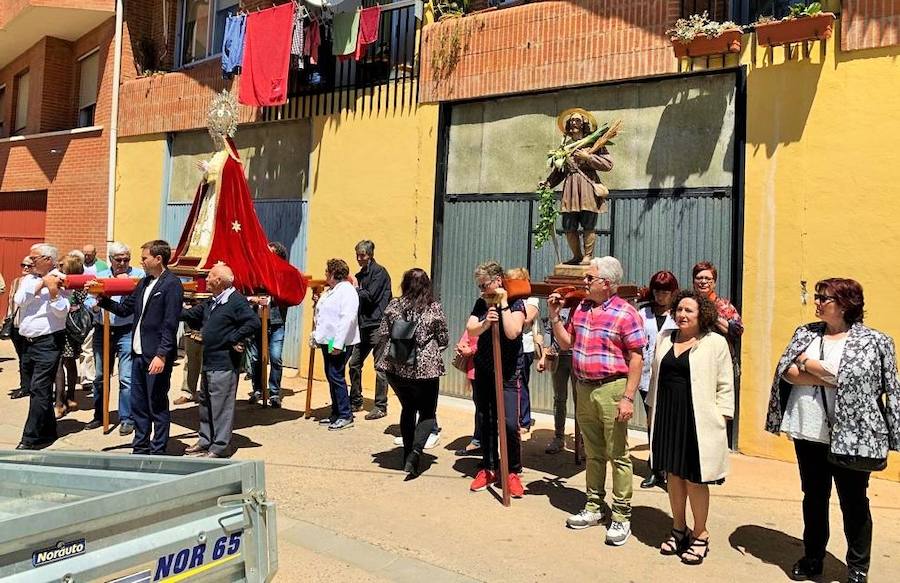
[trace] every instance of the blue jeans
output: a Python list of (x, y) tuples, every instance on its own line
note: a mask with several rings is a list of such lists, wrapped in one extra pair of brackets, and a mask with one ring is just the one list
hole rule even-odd
[[(132, 363), (132, 326), (129, 324), (110, 328), (110, 355), (114, 360), (118, 355), (119, 385), (118, 414), (120, 423), (134, 423), (131, 411)], [(103, 334), (102, 327), (95, 327), (93, 339), (93, 348), (96, 370), (96, 374), (93, 383), (94, 417), (98, 421), (102, 418), (103, 374)], [(110, 365), (110, 375), (113, 371), (113, 361)]]
[[(268, 327), (269, 370), (268, 387), (269, 397), (280, 397), (280, 392), (283, 370), (282, 356), (285, 333), (285, 327), (281, 325)], [(252, 391), (257, 394), (262, 394), (262, 386), (260, 359), (261, 347), (261, 333), (249, 347), (248, 353), (251, 365)]]
[(349, 394), (346, 379), (346, 366), (354, 347), (348, 345), (340, 353), (333, 355), (329, 354), (327, 345), (321, 345), (324, 361), (325, 374), (328, 381), (331, 396), (332, 406), (331, 417), (337, 419), (352, 419), (352, 415)]

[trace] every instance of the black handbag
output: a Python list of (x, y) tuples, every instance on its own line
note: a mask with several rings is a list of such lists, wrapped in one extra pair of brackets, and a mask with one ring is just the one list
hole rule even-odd
[(2, 327), (0, 327), (0, 339), (7, 340), (11, 338), (15, 316), (18, 311), (18, 309), (11, 315), (6, 317), (6, 318), (3, 322)]
[(828, 462), (833, 465), (842, 469), (865, 472), (875, 472), (884, 470), (887, 466), (887, 458), (872, 458), (854, 455), (837, 454), (829, 452), (827, 456)]
[(416, 362), (417, 350), (415, 338), (415, 333), (418, 322), (418, 318), (409, 320), (399, 319), (393, 322), (390, 331), (390, 341), (387, 355), (395, 364), (414, 366)]
[(72, 346), (79, 347), (82, 345), (89, 334), (93, 326), (93, 315), (88, 307), (81, 305), (78, 309), (69, 312), (66, 323), (65, 332)]

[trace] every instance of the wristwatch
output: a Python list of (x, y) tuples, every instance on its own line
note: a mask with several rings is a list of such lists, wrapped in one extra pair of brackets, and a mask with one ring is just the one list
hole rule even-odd
[(802, 360), (797, 361), (798, 369), (802, 372), (806, 372), (806, 363), (809, 359), (808, 356), (807, 358), (803, 358)]

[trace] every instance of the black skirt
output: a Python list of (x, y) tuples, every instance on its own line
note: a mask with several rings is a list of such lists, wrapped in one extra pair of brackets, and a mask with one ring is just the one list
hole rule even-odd
[(654, 471), (663, 471), (680, 477), (694, 483), (719, 484), (723, 483), (724, 479), (707, 482), (702, 482), (696, 427), (692, 403), (690, 372), (689, 349), (676, 358), (673, 346), (661, 360), (658, 376), (658, 386), (655, 405), (651, 464)]

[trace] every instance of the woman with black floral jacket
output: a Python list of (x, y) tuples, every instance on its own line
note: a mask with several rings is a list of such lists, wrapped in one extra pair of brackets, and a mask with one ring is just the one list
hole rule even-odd
[(401, 297), (392, 299), (386, 308), (377, 333), (379, 343), (391, 344), (391, 331), (400, 320), (414, 323), (413, 342), (415, 355), (406, 361), (399, 361), (387, 346), (381, 351), (375, 369), (386, 373), (388, 382), (401, 402), (400, 428), (403, 441), (404, 471), (413, 478), (419, 474), (419, 460), (427, 440), (434, 428), (439, 386), (439, 377), (445, 373), (442, 352), (450, 344), (445, 314), (440, 303), (434, 300), (431, 281), (426, 272), (418, 267), (405, 271), (401, 284)]
[[(794, 565), (791, 575), (795, 580), (804, 580), (821, 575), (829, 534), (829, 500), (833, 480), (840, 500), (847, 546), (848, 583), (865, 583), (870, 562), (872, 521), (867, 493), (870, 472), (859, 469), (862, 461), (872, 467), (874, 461), (886, 459), (889, 450), (900, 451), (900, 383), (897, 376), (896, 355), (893, 340), (885, 334), (862, 325), (864, 301), (862, 286), (852, 279), (833, 278), (817, 282), (815, 290), (816, 315), (822, 320), (798, 328), (779, 362), (774, 379), (766, 425), (767, 432), (787, 434), (794, 442), (803, 492), (804, 556)], [(848, 468), (849, 459), (857, 463)]]

